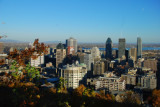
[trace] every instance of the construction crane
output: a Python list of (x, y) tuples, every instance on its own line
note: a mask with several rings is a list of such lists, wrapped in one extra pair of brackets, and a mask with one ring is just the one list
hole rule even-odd
[(7, 38), (7, 36), (5, 34), (4, 36), (0, 36), (0, 40), (2, 38)]

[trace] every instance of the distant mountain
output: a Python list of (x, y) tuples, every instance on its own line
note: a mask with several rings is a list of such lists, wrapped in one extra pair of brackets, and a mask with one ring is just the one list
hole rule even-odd
[(21, 41), (9, 39), (0, 39), (0, 42), (9, 43), (28, 43), (30, 42)]
[(52, 44), (52, 43), (56, 44), (61, 43), (65, 43), (61, 41), (44, 41), (44, 43)]

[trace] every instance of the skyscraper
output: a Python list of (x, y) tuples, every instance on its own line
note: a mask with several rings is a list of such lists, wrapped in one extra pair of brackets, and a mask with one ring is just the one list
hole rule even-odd
[(97, 47), (92, 47), (91, 51), (92, 57), (93, 62), (95, 60), (93, 59), (100, 58), (101, 58), (99, 48)]
[(126, 45), (125, 41), (126, 43), (125, 38), (120, 38), (119, 40), (118, 53), (118, 58), (122, 58), (120, 57), (125, 56), (125, 51)]
[(131, 48), (129, 51), (129, 56), (132, 60), (133, 59), (134, 62), (137, 61), (137, 49), (135, 48)]
[(112, 42), (111, 38), (108, 38), (106, 42), (106, 59), (112, 59)]
[(92, 66), (91, 65), (93, 62), (92, 58), (92, 54), (90, 54), (86, 53), (84, 56), (84, 64), (86, 64), (88, 72), (89, 71), (91, 71)]
[(70, 38), (66, 40), (67, 54), (67, 55), (76, 53), (77, 51), (77, 40), (71, 37)]
[(137, 59), (141, 58), (142, 56), (142, 41), (140, 37), (138, 37), (137, 40)]

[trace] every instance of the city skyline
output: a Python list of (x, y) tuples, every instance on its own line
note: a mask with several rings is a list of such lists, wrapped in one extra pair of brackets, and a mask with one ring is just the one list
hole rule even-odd
[(125, 0), (109, 1), (104, 0), (100, 1), (96, 0), (79, 0), (75, 1), (71, 0), (64, 0), (60, 1), (56, 0), (53, 1), (49, 0), (46, 1), (38, 0), (31, 1), (31, 0), (22, 1), (18, 0), (11, 1), (7, 0), (1, 0), (0, 3), (0, 35), (6, 35), (9, 37), (6, 39), (10, 39), (22, 41), (28, 41), (26, 42), (34, 41), (35, 38), (39, 38), (41, 42), (48, 41), (65, 41), (66, 38), (72, 37), (78, 40), (78, 42), (89, 42), (93, 43), (97, 42), (104, 43), (109, 36), (112, 39), (113, 43), (118, 43), (118, 38), (125, 38), (127, 43), (136, 43), (136, 38), (140, 36), (144, 43), (160, 43), (159, 37), (160, 31), (159, 32), (160, 24), (160, 15), (158, 14), (160, 10), (159, 6), (160, 2), (157, 0), (133, 0), (129, 1)]

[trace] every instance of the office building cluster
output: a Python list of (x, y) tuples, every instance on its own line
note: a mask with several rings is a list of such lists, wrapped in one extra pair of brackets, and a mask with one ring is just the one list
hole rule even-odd
[[(132, 89), (146, 89), (144, 88), (150, 89), (154, 89), (158, 87), (158, 69), (157, 67), (159, 63), (157, 59), (153, 58), (143, 58), (142, 55), (142, 40), (138, 36), (137, 41), (137, 45), (136, 47), (132, 47), (129, 49), (126, 48), (126, 39), (124, 38), (119, 38), (118, 49), (116, 50), (113, 49), (113, 44), (111, 38), (107, 38), (105, 46), (105, 50), (101, 50), (100, 51), (98, 47), (92, 47), (91, 49), (87, 49), (79, 47), (78, 48), (77, 40), (73, 38), (71, 38), (67, 39), (65, 44), (60, 43), (53, 49), (49, 49), (48, 55), (44, 55), (40, 56), (36, 59), (31, 59), (31, 66), (47, 68), (48, 67), (50, 67), (50, 70), (54, 70), (56, 74), (54, 74), (58, 77), (63, 77), (65, 82), (66, 88), (70, 89), (74, 89), (77, 88), (81, 83), (90, 87), (94, 87), (95, 90), (104, 90), (107, 92), (118, 91), (116, 92)], [(45, 69), (45, 72), (48, 72), (47, 69)]]
[[(119, 38), (118, 43), (117, 49), (113, 48), (113, 43), (111, 38), (107, 38), (105, 45), (104, 44), (105, 49), (101, 50), (95, 46), (91, 48), (87, 48), (78, 46), (76, 39), (72, 38), (67, 39), (65, 44), (59, 42), (55, 48), (48, 48), (47, 54), (43, 53), (36, 58), (30, 58), (30, 65), (42, 70), (41, 71), (42, 78), (58, 78), (54, 80), (56, 81), (49, 81), (54, 84), (56, 84), (52, 86), (55, 87), (59, 77), (63, 77), (64, 85), (68, 90), (72, 90), (78, 88), (82, 84), (88, 87), (91, 87), (97, 91), (103, 90), (106, 93), (115, 93), (117, 94), (125, 92), (126, 90), (130, 90), (135, 91), (135, 90), (154, 89), (160, 89), (160, 60), (155, 57), (146, 57), (142, 50), (142, 41), (140, 37), (138, 37), (136, 46), (133, 46), (129, 48), (126, 45), (126, 38)], [(34, 47), (31, 43), (28, 47)], [(15, 51), (11, 47), (10, 52)], [(8, 57), (4, 55), (0, 54), (1, 56)], [(37, 53), (34, 54), (37, 55)]]

